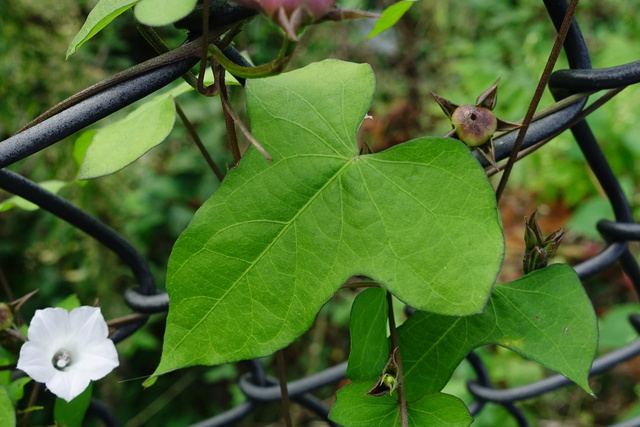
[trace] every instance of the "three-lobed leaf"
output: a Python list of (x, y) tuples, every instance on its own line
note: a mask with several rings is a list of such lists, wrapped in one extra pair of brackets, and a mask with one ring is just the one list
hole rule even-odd
[(378, 154), (360, 156), (355, 135), (368, 110), (374, 89), (374, 78), (370, 66), (327, 60), (284, 75), (247, 82), (247, 103), (253, 133), (275, 160), (269, 164), (257, 150), (249, 150), (237, 168), (229, 173), (218, 191), (202, 206), (175, 245), (169, 261), (167, 280), (170, 304), (162, 358), (156, 374), (196, 364), (208, 365), (267, 355), (291, 342), (310, 327), (319, 309), (351, 275), (365, 275), (382, 284), (403, 301), (417, 308), (450, 315), (469, 315), (483, 310), (502, 260), (504, 242), (494, 194), (481, 167), (461, 142), (445, 138), (424, 138), (410, 141)]
[(543, 269), (535, 271), (513, 282), (496, 285), (486, 309), (482, 314), (460, 318), (416, 311), (398, 330), (404, 371), (407, 399), (414, 399), (424, 394), (441, 390), (448, 381), (456, 367), (471, 350), (482, 345), (495, 344), (505, 347), (562, 374), (590, 393), (588, 374), (597, 349), (598, 335), (595, 313), (578, 277), (572, 268), (563, 264), (555, 264)]

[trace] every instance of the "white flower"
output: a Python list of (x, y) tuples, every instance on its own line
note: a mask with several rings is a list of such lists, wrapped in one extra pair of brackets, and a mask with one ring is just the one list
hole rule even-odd
[(28, 341), (21, 348), (17, 368), (25, 372), (37, 382), (44, 383), (51, 392), (68, 402), (75, 398), (85, 390), (91, 381), (101, 379), (119, 365), (117, 352), (113, 341), (108, 338), (108, 327), (98, 307), (81, 306), (70, 311), (60, 308), (48, 308), (36, 311), (28, 330)]

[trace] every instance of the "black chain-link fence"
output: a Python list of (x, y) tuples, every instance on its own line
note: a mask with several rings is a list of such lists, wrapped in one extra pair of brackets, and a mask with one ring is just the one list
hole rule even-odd
[[(615, 221), (602, 220), (596, 225), (607, 246), (601, 253), (573, 267), (580, 278), (585, 279), (618, 262), (633, 284), (636, 292), (640, 292), (640, 267), (628, 248), (628, 241), (640, 241), (640, 225), (634, 224), (629, 204), (616, 177), (612, 171), (584, 117), (595, 108), (587, 106), (587, 98), (583, 97), (548, 115), (531, 123), (520, 151), (525, 152), (570, 128), (588, 164), (608, 198), (615, 215)], [(36, 125), (0, 142), (0, 168), (10, 165), (61, 140), (77, 131), (163, 87), (178, 78), (197, 62), (195, 58), (169, 64), (108, 88)], [(168, 295), (158, 291), (146, 260), (124, 239), (113, 230), (58, 196), (47, 191), (24, 177), (5, 169), (0, 170), (0, 187), (32, 202), (92, 236), (118, 255), (132, 271), (137, 281), (137, 286), (126, 291), (123, 299), (135, 312), (149, 314), (168, 310)], [(592, 69), (589, 53), (578, 25), (574, 20), (563, 46), (571, 68), (554, 72), (549, 82), (550, 90), (558, 101), (579, 93), (618, 89), (640, 82), (640, 61), (605, 69)], [(504, 407), (521, 426), (529, 425), (517, 402), (541, 395), (573, 383), (559, 374), (524, 386), (502, 389), (492, 386), (491, 373), (475, 352), (466, 357), (476, 375), (476, 379), (468, 383), (468, 389), (475, 399), (469, 408), (473, 416), (481, 412), (487, 403), (495, 403)], [(229, 425), (242, 419), (263, 402), (278, 401), (281, 397), (281, 390), (277, 380), (267, 376), (260, 361), (249, 361), (250, 371), (240, 378), (239, 386), (247, 398), (244, 403), (223, 413), (194, 425), (198, 427)], [(333, 425), (328, 419), (329, 409), (310, 392), (343, 379), (346, 371), (346, 361), (313, 375), (288, 383), (288, 392), (291, 399)], [(596, 359), (590, 375), (596, 375), (640, 354), (640, 339)], [(567, 7), (564, 0), (544, 0), (545, 6), (555, 26), (559, 28)], [(508, 158), (515, 141), (515, 132), (495, 139), (496, 160)], [(119, 426), (118, 421), (110, 410), (94, 400), (89, 410), (108, 426)], [(117, 329), (112, 339), (118, 343), (137, 331), (146, 321), (139, 319)], [(631, 316), (629, 320), (640, 335), (640, 314)], [(640, 417), (615, 426), (640, 426)]]

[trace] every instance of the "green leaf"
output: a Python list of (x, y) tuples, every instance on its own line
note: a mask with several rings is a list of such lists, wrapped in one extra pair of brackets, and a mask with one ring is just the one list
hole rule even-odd
[(175, 120), (175, 109), (173, 98), (168, 94), (163, 94), (152, 98), (121, 120), (101, 128), (94, 136), (91, 145), (87, 148), (84, 160), (80, 169), (78, 179), (89, 179), (113, 173), (123, 168), (136, 160), (152, 148), (163, 142), (173, 128)]
[[(13, 196), (0, 203), (0, 213), (11, 209), (15, 207), (28, 211), (34, 211), (40, 208), (39, 206), (21, 197), (17, 196)], [(57, 180), (50, 180), (38, 183), (39, 186), (50, 192), (55, 194), (61, 189), (69, 183)]]
[(8, 391), (2, 386), (0, 386), (0, 425), (10, 427), (14, 427), (16, 424), (16, 419), (15, 410), (11, 401)]
[(367, 36), (367, 38), (371, 38), (387, 30), (397, 23), (402, 17), (418, 0), (404, 0), (390, 6), (385, 9), (380, 17), (376, 22), (372, 30)]
[(56, 398), (54, 410), (54, 418), (57, 425), (68, 427), (82, 427), (82, 422), (91, 400), (92, 394), (93, 383), (90, 383), (88, 387), (79, 395), (69, 402), (67, 402), (60, 398)]
[(629, 321), (629, 316), (633, 314), (640, 314), (640, 304), (636, 303), (628, 303), (624, 304), (619, 304), (612, 308), (601, 317), (599, 331), (600, 331), (599, 344), (601, 351), (621, 347), (630, 343), (638, 337), (638, 333)]
[[(329, 417), (334, 422), (347, 427), (362, 427), (377, 426), (384, 427), (401, 426), (398, 398), (388, 395), (377, 397), (365, 395), (365, 393), (374, 385), (375, 381), (358, 381), (346, 385), (337, 392), (337, 399), (331, 410)], [(417, 427), (430, 426), (454, 426), (465, 427), (470, 425), (473, 420), (465, 404), (456, 397), (442, 393), (432, 393), (415, 400), (407, 402), (408, 425)]]
[(463, 318), (446, 316), (422, 312), (416, 312), (398, 329), (407, 399), (411, 400), (427, 393), (441, 390), (464, 357), (473, 349), (482, 345), (495, 344), (505, 347), (562, 374), (590, 393), (588, 374), (597, 349), (598, 333), (594, 311), (579, 279), (571, 267), (561, 264), (555, 264), (543, 269), (535, 271), (513, 282), (497, 285), (483, 314)]
[(86, 21), (71, 42), (66, 53), (67, 58), (76, 52), (80, 47), (83, 44), (111, 22), (115, 18), (133, 6), (138, 0), (100, 0), (89, 14)]
[(71, 294), (56, 304), (55, 307), (63, 308), (68, 311), (70, 311), (81, 306), (82, 304), (77, 295), (77, 294), (73, 293), (75, 294)]
[(387, 337), (388, 307), (385, 288), (369, 288), (358, 295), (352, 305), (350, 325), (351, 345), (346, 376), (352, 380), (376, 378), (380, 375), (390, 355), (390, 344)]
[(87, 150), (91, 143), (97, 131), (92, 129), (84, 132), (75, 140), (72, 155), (76, 163), (79, 167), (81, 166)]
[(355, 133), (368, 110), (375, 84), (370, 66), (327, 60), (280, 76), (251, 80), (247, 85), (248, 109), (253, 133), (275, 160), (269, 164), (257, 150), (250, 149), (237, 168), (229, 173), (218, 191), (201, 207), (175, 245), (168, 264), (167, 287), (171, 299), (161, 363), (155, 374), (196, 364), (207, 365), (263, 356), (284, 347), (309, 328), (320, 308), (351, 275), (366, 275), (386, 286), (395, 296), (414, 307), (452, 315), (468, 315), (483, 310), (502, 260), (504, 243), (493, 190), (482, 169), (463, 143), (449, 138), (420, 138), (373, 155), (359, 155)]
[(196, 6), (197, 0), (140, 0), (134, 9), (135, 17), (142, 23), (151, 26), (158, 26), (167, 25), (177, 21), (188, 15)]
[[(6, 388), (10, 398), (14, 405), (22, 399), (24, 395), (24, 386), (31, 381), (31, 377), (23, 377), (15, 380), (9, 384)], [(5, 424), (0, 424), (1, 425)]]

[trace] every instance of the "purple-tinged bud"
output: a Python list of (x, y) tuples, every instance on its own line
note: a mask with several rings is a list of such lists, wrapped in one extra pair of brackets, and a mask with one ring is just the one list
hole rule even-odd
[(487, 108), (469, 105), (462, 105), (455, 110), (451, 117), (451, 122), (459, 139), (467, 145), (471, 147), (476, 147), (486, 143), (491, 139), (497, 128), (498, 124), (496, 116)]

